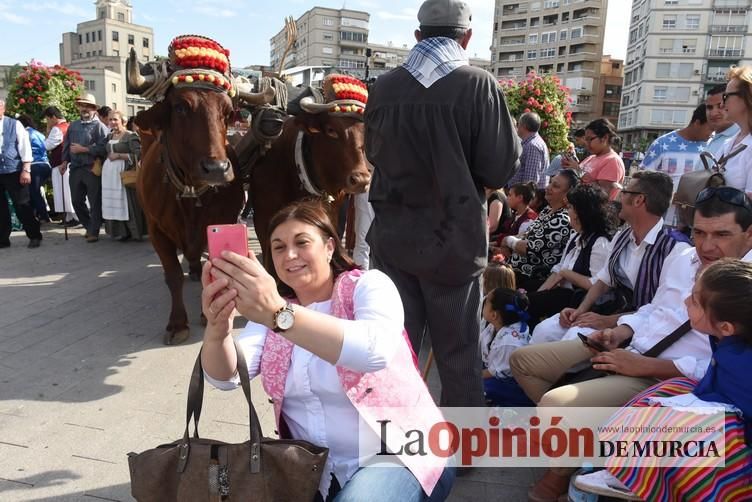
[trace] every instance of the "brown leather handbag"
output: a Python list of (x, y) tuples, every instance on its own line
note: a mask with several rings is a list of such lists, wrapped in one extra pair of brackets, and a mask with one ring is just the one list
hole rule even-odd
[[(194, 367), (188, 394), (186, 428), (182, 439), (139, 453), (128, 453), (132, 495), (138, 502), (201, 501), (312, 501), (316, 495), (329, 450), (302, 440), (276, 440), (263, 437), (257, 414), (251, 400), (249, 375), (243, 353), (236, 342), (237, 366), (242, 388), (249, 406), (250, 440), (239, 445), (198, 437), (198, 424), (202, 407), (204, 381), (200, 352)], [(194, 435), (189, 437), (189, 426), (192, 417), (194, 421)]]
[(700, 157), (704, 169), (693, 171), (682, 175), (672, 202), (676, 209), (677, 220), (680, 228), (693, 227), (694, 205), (697, 195), (705, 188), (726, 185), (724, 175), (726, 162), (746, 149), (746, 145), (740, 144), (727, 154), (715, 159), (711, 152), (701, 152)]

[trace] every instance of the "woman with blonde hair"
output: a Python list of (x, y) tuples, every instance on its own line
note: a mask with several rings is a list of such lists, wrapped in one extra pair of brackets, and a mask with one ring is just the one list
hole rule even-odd
[(739, 126), (740, 131), (726, 142), (719, 152), (719, 157), (725, 155), (740, 148), (744, 148), (741, 152), (729, 159), (725, 166), (724, 177), (727, 185), (744, 191), (752, 196), (752, 171), (748, 167), (752, 161), (752, 104), (752, 66), (742, 66), (740, 67), (733, 67), (728, 71), (726, 90), (722, 96), (722, 102), (728, 119)]

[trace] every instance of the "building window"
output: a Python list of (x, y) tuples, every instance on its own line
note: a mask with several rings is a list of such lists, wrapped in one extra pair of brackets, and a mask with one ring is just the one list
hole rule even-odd
[(559, 1), (557, 0), (545, 0), (543, 3), (543, 8), (545, 9), (549, 9), (558, 8), (559, 6)]
[(550, 47), (552, 48), (546, 48), (541, 50), (541, 54), (540, 56), (542, 59), (547, 58), (552, 58), (556, 57), (556, 48)]
[(102, 30), (98, 30), (97, 33), (97, 40), (101, 42), (102, 40)]
[(332, 48), (330, 47), (323, 47), (322, 49), (322, 53), (325, 54), (332, 55), (334, 52)]
[(117, 14), (117, 20), (120, 22), (125, 22), (125, 14), (121, 12)]
[(99, 9), (99, 14), (98, 18), (100, 19), (104, 19), (106, 15), (106, 10), (104, 9)]
[(687, 15), (686, 18), (686, 29), (691, 30), (695, 30), (699, 29), (700, 20), (700, 16), (698, 15)]
[(90, 41), (89, 33), (87, 32), (85, 35), (85, 39), (86, 43), (89, 43)]
[(322, 34), (322, 39), (325, 41), (333, 41), (334, 39), (333, 33), (329, 32), (326, 32)]
[(363, 43), (367, 42), (367, 34), (363, 33), (344, 31), (340, 32), (340, 40), (352, 41), (357, 42)]
[(91, 52), (89, 50), (88, 52), (87, 50), (86, 55), (87, 58), (91, 56)]
[(556, 32), (546, 32), (541, 34), (541, 43), (543, 44), (556, 42)]
[(135, 41), (135, 38), (133, 34), (128, 34), (127, 38), (129, 46), (130, 45), (134, 45)]
[(567, 30), (561, 30), (559, 36), (559, 40), (561, 41), (565, 41), (567, 38)]
[(677, 17), (676, 15), (664, 15), (663, 20), (662, 28), (665, 30), (671, 30), (676, 29), (676, 25)]
[(668, 6), (673, 5), (678, 5), (678, 0), (664, 0), (664, 5)]
[(117, 92), (117, 87), (116, 83), (112, 83), (112, 91), (115, 95)]
[(113, 56), (119, 57), (119, 49), (113, 49)]
[(668, 91), (667, 87), (655, 87), (654, 90), (654, 101), (665, 101), (667, 97), (667, 91)]
[(85, 90), (95, 91), (96, 89), (95, 81), (93, 80), (84, 80), (84, 86)]
[(103, 53), (103, 52), (100, 48), (98, 51), (98, 55), (100, 55), (100, 57)]
[(81, 34), (79, 34), (78, 37), (78, 42), (80, 46), (83, 42), (83, 38)]
[(119, 41), (119, 32), (115, 31), (113, 31), (112, 34), (112, 40), (115, 41)]
[(582, 36), (583, 31), (582, 27), (577, 27), (579, 28), (573, 28), (571, 31), (570, 39), (574, 39), (581, 38)]
[(535, 50), (528, 50), (527, 54), (527, 58), (528, 60), (532, 60), (537, 58), (537, 51)]
[(145, 37), (142, 40), (142, 45), (144, 48), (148, 48), (149, 46), (149, 39)]
[(363, 68), (366, 66), (365, 65), (364, 61), (353, 60), (349, 59), (340, 59), (339, 64), (340, 68)]
[(368, 30), (368, 22), (364, 20), (342, 17), (340, 21), (341, 26), (349, 26), (363, 29)]
[(528, 44), (537, 44), (538, 42), (538, 34), (536, 33), (534, 34), (530, 34), (528, 37)]
[(328, 26), (333, 26), (334, 24), (334, 20), (331, 18), (324, 18), (323, 21), (323, 25)]

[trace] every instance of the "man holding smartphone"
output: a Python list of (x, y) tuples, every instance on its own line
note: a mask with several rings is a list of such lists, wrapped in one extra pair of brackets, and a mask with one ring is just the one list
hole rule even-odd
[[(675, 287), (675, 280), (661, 285), (652, 302), (645, 305), (636, 312), (619, 317), (616, 327), (593, 332), (589, 336), (591, 341), (602, 345), (605, 351), (586, 347), (580, 339), (528, 346), (518, 349), (512, 356), (510, 364), (514, 377), (532, 400), (540, 406), (621, 406), (635, 395), (658, 381), (679, 376), (701, 379), (709, 364), (712, 355), (707, 335), (690, 330), (656, 357), (647, 357), (642, 355), (689, 320), (683, 301), (677, 302), (675, 294), (665, 294), (667, 290)], [(695, 247), (685, 250), (666, 272), (670, 278), (687, 277), (693, 278), (678, 294), (683, 299), (691, 294), (695, 276), (701, 270), (721, 258), (736, 258), (752, 262), (752, 203), (743, 192), (731, 187), (708, 188), (699, 194), (696, 202), (694, 235)], [(614, 373), (605, 377), (550, 389), (572, 367), (589, 359), (593, 362), (593, 369)], [(626, 342), (630, 344), (624, 349), (618, 347)]]

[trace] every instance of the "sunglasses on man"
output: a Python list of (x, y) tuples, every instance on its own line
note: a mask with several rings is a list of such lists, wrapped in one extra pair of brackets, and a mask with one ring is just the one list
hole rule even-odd
[(695, 202), (695, 206), (716, 197), (723, 202), (729, 204), (744, 208), (748, 210), (752, 210), (752, 203), (747, 195), (742, 191), (732, 187), (726, 186), (722, 186), (720, 187), (711, 187), (703, 189), (698, 195)]

